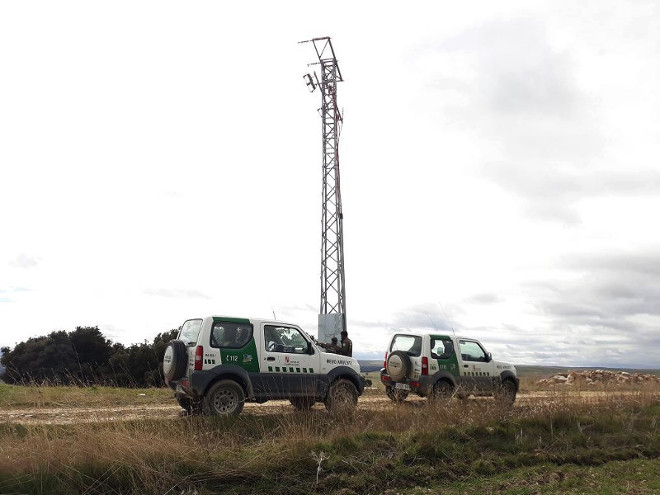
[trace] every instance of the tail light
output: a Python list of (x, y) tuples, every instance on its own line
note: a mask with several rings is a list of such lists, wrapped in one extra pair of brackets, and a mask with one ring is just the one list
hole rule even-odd
[(423, 358), (422, 356), (421, 373), (423, 375), (428, 375), (428, 358), (424, 356)]
[(387, 366), (387, 362), (388, 352), (386, 352), (385, 355), (384, 361), (383, 368), (386, 368)]
[(203, 346), (197, 346), (196, 349), (195, 353), (194, 370), (198, 371), (202, 370), (203, 364)]

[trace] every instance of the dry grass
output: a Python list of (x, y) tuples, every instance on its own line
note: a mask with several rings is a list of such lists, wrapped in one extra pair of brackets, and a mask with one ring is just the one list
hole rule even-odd
[[(394, 487), (412, 473), (425, 473), (431, 481), (437, 468), (456, 476), (486, 475), (501, 462), (524, 465), (534, 464), (536, 458), (556, 462), (596, 462), (651, 454), (660, 456), (660, 390), (631, 390), (576, 397), (563, 390), (545, 392), (543, 399), (522, 401), (513, 408), (501, 407), (489, 399), (452, 402), (449, 406), (433, 406), (424, 401), (412, 401), (378, 410), (366, 402), (351, 417), (336, 421), (320, 408), (307, 413), (290, 412), (265, 415), (246, 414), (234, 419), (192, 417), (164, 420), (145, 420), (59, 426), (6, 423), (0, 427), (0, 492), (175, 493), (214, 491), (287, 493), (332, 492), (343, 487), (357, 492), (380, 493), (385, 485)], [(70, 391), (75, 398), (63, 399), (61, 391), (40, 391), (52, 402), (80, 403), (89, 399), (114, 403), (136, 393)]]

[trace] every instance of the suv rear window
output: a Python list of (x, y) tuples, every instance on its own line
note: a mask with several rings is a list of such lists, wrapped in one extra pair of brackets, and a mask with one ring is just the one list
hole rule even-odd
[(182, 326), (179, 335), (179, 339), (183, 341), (187, 346), (193, 346), (196, 344), (198, 336), (202, 326), (202, 319), (194, 319), (186, 321)]
[(422, 336), (406, 335), (395, 335), (393, 339), (391, 347), (389, 352), (398, 351), (402, 351), (406, 352), (410, 356), (420, 356), (422, 347)]
[(253, 332), (253, 328), (251, 324), (217, 321), (213, 325), (211, 332), (211, 347), (233, 348), (237, 349), (245, 347), (252, 337)]

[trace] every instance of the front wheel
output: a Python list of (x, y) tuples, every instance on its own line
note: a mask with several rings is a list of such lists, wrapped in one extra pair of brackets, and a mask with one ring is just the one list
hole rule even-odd
[(499, 384), (494, 393), (495, 400), (504, 405), (512, 405), (515, 400), (517, 392), (516, 386), (512, 380), (508, 379)]
[(331, 384), (324, 402), (327, 410), (332, 414), (337, 416), (341, 416), (352, 413), (357, 404), (358, 392), (354, 384), (350, 381), (346, 379), (339, 379)]
[(242, 411), (245, 400), (245, 396), (242, 387), (233, 380), (221, 380), (212, 386), (203, 401), (204, 409), (205, 413), (213, 415), (236, 416)]
[(396, 389), (387, 385), (385, 390), (387, 397), (394, 402), (402, 402), (406, 399), (408, 395), (408, 391)]

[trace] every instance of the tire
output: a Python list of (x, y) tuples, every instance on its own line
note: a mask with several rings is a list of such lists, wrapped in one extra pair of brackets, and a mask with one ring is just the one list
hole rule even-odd
[(494, 392), (494, 396), (495, 400), (503, 405), (511, 406), (515, 401), (517, 390), (515, 383), (509, 379), (505, 379), (496, 389)]
[(163, 359), (163, 374), (166, 384), (168, 384), (172, 381), (178, 380), (184, 376), (187, 369), (188, 359), (187, 347), (183, 341), (176, 339), (168, 342)]
[(386, 386), (385, 390), (388, 398), (394, 402), (403, 402), (407, 397), (409, 393), (408, 391), (395, 389), (392, 387)]
[(347, 415), (353, 412), (357, 404), (358, 392), (354, 384), (350, 381), (346, 379), (338, 379), (330, 385), (326, 398), (324, 402), (326, 409), (332, 414), (336, 416), (342, 416)]
[(449, 404), (454, 394), (454, 389), (453, 385), (445, 380), (439, 380), (434, 386), (431, 393), (428, 397), (430, 402), (440, 405), (444, 405)]
[(296, 410), (301, 411), (308, 411), (312, 408), (316, 401), (314, 397), (293, 397), (289, 400)]
[(396, 382), (402, 381), (407, 377), (408, 377), (412, 366), (409, 355), (402, 351), (393, 351), (388, 357), (386, 365), (386, 370), (391, 379)]
[(235, 416), (239, 415), (243, 408), (245, 400), (245, 395), (241, 386), (233, 380), (220, 380), (211, 387), (203, 400), (203, 408), (205, 413), (210, 415), (231, 416)]

